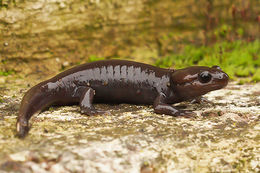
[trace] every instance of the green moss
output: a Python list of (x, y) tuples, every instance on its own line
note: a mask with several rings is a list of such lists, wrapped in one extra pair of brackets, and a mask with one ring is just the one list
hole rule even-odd
[(258, 40), (252, 42), (245, 42), (241, 41), (227, 42), (216, 43), (215, 45), (206, 47), (204, 46), (197, 47), (193, 45), (188, 45), (184, 47), (181, 51), (177, 53), (173, 53), (169, 56), (168, 56), (156, 61), (155, 65), (161, 67), (169, 67), (173, 66), (175, 68), (181, 68), (186, 67), (192, 65), (203, 65), (208, 66), (219, 65), (226, 72), (227, 72), (231, 79), (235, 79), (239, 77), (250, 77), (251, 81), (258, 82), (260, 77), (260, 71), (258, 70), (260, 66), (260, 41)]
[(226, 36), (229, 35), (229, 34), (232, 29), (231, 26), (225, 24), (220, 27), (221, 28), (216, 29), (214, 34), (215, 34), (217, 38), (224, 38), (228, 37)]
[(98, 57), (94, 55), (92, 55), (88, 58), (88, 62), (92, 62), (102, 60), (106, 59), (102, 57)]
[(0, 71), (0, 76), (7, 76), (14, 73), (14, 71)]
[(260, 80), (260, 69), (258, 68), (254, 74), (252, 78), (252, 81), (255, 82), (259, 82)]
[(16, 0), (10, 0), (6, 1), (0, 0), (0, 9), (3, 8), (10, 8), (8, 7), (16, 6)]

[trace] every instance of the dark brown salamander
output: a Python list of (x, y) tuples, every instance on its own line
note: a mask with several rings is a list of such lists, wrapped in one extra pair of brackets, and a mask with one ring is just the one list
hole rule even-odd
[(186, 111), (177, 109), (170, 104), (181, 102), (187, 100), (196, 98), (209, 92), (210, 91), (220, 89), (226, 86), (229, 78), (227, 74), (222, 71), (218, 66), (209, 67), (199, 66), (194, 66), (178, 70), (160, 68), (145, 64), (136, 62), (121, 60), (107, 60), (89, 63), (77, 66), (71, 69), (67, 70), (48, 80), (44, 81), (33, 87), (26, 93), (22, 100), (18, 116), (17, 127), (18, 136), (23, 137), (28, 133), (29, 127), (29, 120), (33, 115), (38, 113), (51, 105), (62, 105), (75, 104), (79, 103), (82, 114), (93, 115), (106, 113), (106, 111), (96, 110), (92, 103), (122, 103), (145, 104), (153, 104), (154, 112), (160, 114), (165, 114), (175, 116), (180, 116), (192, 113)]

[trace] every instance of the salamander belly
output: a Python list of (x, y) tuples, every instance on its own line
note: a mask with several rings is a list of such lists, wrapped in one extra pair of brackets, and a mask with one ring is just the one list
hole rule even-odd
[(98, 87), (92, 87), (95, 91), (94, 102), (103, 103), (125, 103), (144, 104), (153, 104), (154, 101), (157, 95), (157, 91), (153, 88), (144, 87), (140, 88), (134, 86), (124, 87), (123, 86), (119, 87), (100, 86)]

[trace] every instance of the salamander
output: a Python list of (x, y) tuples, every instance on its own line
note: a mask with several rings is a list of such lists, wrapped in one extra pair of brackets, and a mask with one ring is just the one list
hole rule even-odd
[(220, 89), (226, 86), (229, 78), (227, 74), (221, 70), (219, 66), (208, 67), (204, 66), (193, 66), (182, 69), (165, 69), (142, 63), (124, 60), (104, 60), (83, 64), (67, 70), (59, 74), (52, 78), (42, 82), (33, 87), (26, 92), (21, 102), (17, 120), (17, 133), (19, 137), (25, 137), (29, 130), (29, 121), (32, 116), (39, 113), (45, 109), (52, 105), (64, 105), (79, 104), (80, 108), (82, 114), (93, 115), (108, 113), (108, 111), (99, 110), (94, 107), (93, 103), (125, 103), (136, 104), (153, 105), (154, 112), (158, 114), (165, 114), (173, 116), (183, 116), (192, 113), (184, 110), (179, 110), (171, 104), (197, 98), (211, 91)]

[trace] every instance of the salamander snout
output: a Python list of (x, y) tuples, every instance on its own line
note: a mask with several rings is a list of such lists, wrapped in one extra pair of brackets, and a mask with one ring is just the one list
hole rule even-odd
[(210, 68), (217, 70), (214, 72), (213, 72), (215, 80), (218, 80), (222, 82), (222, 86), (226, 86), (228, 84), (229, 76), (224, 72), (223, 71), (219, 66), (215, 65)]
[(221, 80), (222, 79), (228, 79), (228, 75), (227, 74), (222, 72), (222, 73), (215, 74), (217, 75), (215, 76), (216, 78)]
[(229, 77), (225, 72), (221, 71), (217, 71), (213, 73), (212, 72), (213, 82), (213, 83), (218, 84), (221, 88), (225, 87), (228, 83), (229, 79)]

